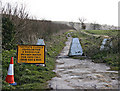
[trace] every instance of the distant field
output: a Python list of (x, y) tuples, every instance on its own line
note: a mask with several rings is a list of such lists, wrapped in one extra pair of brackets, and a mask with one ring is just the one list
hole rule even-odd
[(120, 33), (120, 30), (81, 30), (91, 34), (102, 35), (115, 36), (119, 35), (118, 34), (119, 31)]

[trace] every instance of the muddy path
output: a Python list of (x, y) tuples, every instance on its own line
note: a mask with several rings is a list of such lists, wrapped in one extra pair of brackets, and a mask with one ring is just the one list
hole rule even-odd
[(60, 55), (56, 61), (56, 67), (55, 71), (57, 75), (56, 77), (52, 78), (51, 82), (50, 80), (49, 83), (49, 87), (55, 89), (118, 89), (118, 71), (109, 71), (110, 67), (109, 67), (102, 63), (95, 63), (91, 61), (93, 60), (87, 59), (82, 60), (78, 59), (74, 59), (67, 57), (66, 57), (68, 53), (72, 39), (73, 38), (69, 37), (67, 43), (66, 41), (66, 45), (60, 54)]
[(82, 33), (88, 35), (96, 37), (100, 37), (107, 38), (111, 38), (111, 37), (107, 35), (103, 35), (93, 34), (83, 31), (81, 31)]

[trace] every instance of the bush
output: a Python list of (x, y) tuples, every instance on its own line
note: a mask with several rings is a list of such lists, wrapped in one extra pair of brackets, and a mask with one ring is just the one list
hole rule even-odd
[(14, 40), (15, 31), (14, 30), (14, 25), (8, 17), (2, 17), (2, 47), (5, 49), (9, 50), (14, 48), (15, 46), (13, 42)]

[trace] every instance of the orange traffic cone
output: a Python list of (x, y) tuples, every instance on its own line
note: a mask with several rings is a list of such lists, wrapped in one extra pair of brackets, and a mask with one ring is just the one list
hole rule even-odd
[(11, 85), (17, 85), (17, 84), (14, 80), (14, 64), (13, 57), (11, 57), (10, 63), (7, 76), (6, 78), (6, 82), (7, 82)]

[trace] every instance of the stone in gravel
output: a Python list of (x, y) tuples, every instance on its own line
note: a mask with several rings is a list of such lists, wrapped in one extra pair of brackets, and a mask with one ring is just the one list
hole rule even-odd
[(108, 84), (104, 84), (104, 86), (108, 87), (112, 87), (112, 86)]
[(100, 74), (96, 74), (97, 77), (100, 78), (104, 78), (104, 76)]
[(116, 78), (114, 77), (110, 78), (113, 80), (116, 80)]
[(109, 83), (109, 81), (107, 81), (104, 79), (100, 79), (99, 82), (102, 82)]

